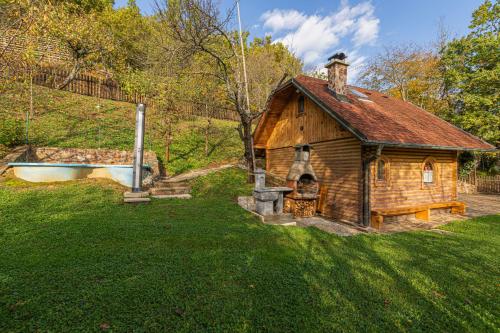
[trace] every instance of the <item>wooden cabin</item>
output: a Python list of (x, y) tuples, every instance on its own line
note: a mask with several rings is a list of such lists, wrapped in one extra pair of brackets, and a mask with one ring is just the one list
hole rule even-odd
[[(457, 200), (457, 157), (460, 151), (493, 151), (495, 147), (416, 106), (380, 92), (347, 85), (347, 65), (342, 54), (330, 58), (326, 67), (328, 71), (328, 81), (301, 75), (283, 84), (270, 96), (266, 113), (262, 116), (254, 133), (254, 146), (257, 156), (262, 156), (267, 173), (295, 188), (290, 200), (296, 205), (301, 181), (295, 170), (309, 170), (308, 182), (317, 182), (318, 191), (314, 205), (315, 213), (335, 219), (355, 222), (367, 226), (380, 227), (385, 216), (412, 214), (427, 221), (433, 209), (448, 209), (455, 213), (464, 212), (465, 206)], [(300, 163), (309, 165), (300, 167)]]

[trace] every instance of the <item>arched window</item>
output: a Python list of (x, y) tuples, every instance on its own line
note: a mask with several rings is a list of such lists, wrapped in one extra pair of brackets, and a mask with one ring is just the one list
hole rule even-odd
[(298, 106), (297, 111), (298, 109), (298, 116), (299, 116), (303, 115), (305, 111), (305, 106), (304, 108), (305, 102), (304, 96), (300, 95), (298, 99)]
[(424, 163), (423, 172), (423, 180), (424, 184), (430, 184), (434, 183), (434, 167), (432, 163), (433, 162), (427, 161)]
[(384, 156), (380, 156), (376, 161), (375, 166), (375, 171), (374, 175), (375, 179), (375, 184), (381, 186), (390, 186), (390, 165), (389, 160), (388, 158)]
[(439, 165), (438, 165), (433, 157), (427, 157), (423, 162), (421, 165), (422, 179), (422, 186), (433, 186), (438, 184), (439, 182), (439, 168), (438, 170)]
[(385, 172), (385, 162), (383, 159), (379, 159), (377, 165), (377, 180), (380, 181), (384, 181), (386, 177)]

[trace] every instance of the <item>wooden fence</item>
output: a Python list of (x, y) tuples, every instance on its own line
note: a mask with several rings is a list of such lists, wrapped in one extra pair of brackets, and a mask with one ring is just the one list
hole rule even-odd
[(472, 173), (468, 176), (460, 177), (459, 184), (461, 192), (472, 193), (500, 193), (500, 175), (492, 176), (479, 176)]
[[(133, 103), (145, 103), (151, 108), (155, 108), (156, 104), (154, 99), (148, 99), (144, 96), (140, 94), (130, 94), (124, 91), (114, 80), (102, 78), (84, 73), (80, 73), (65, 87), (62, 90), (83, 95), (112, 100)], [(193, 103), (185, 100), (179, 107), (180, 114), (187, 118), (196, 116), (201, 117), (210, 117), (215, 119), (237, 121), (239, 120), (239, 116), (234, 110), (224, 107), (217, 107), (207, 110), (205, 103)], [(33, 76), (33, 84), (55, 89), (60, 85), (69, 74), (69, 72), (63, 69), (47, 67), (39, 67)]]
[[(62, 90), (83, 95), (118, 101), (122, 101), (132, 103), (145, 103), (145, 98), (138, 94), (128, 94), (112, 79), (101, 78), (96, 76), (83, 73), (79, 73), (75, 77), (68, 85), (61, 89)], [(69, 74), (68, 70), (48, 67), (39, 67), (33, 76), (33, 83), (39, 85), (55, 89), (56, 88), (61, 85), (64, 80)]]

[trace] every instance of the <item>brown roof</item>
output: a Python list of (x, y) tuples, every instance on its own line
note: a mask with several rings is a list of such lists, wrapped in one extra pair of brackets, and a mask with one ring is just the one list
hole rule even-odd
[(364, 94), (366, 98), (356, 95), (351, 91), (348, 95), (349, 102), (339, 101), (328, 88), (327, 81), (302, 75), (301, 74), (287, 84), (295, 86), (351, 131), (357, 137), (364, 142), (370, 144), (401, 145), (401, 146), (443, 149), (470, 150), (494, 150), (495, 147), (468, 133), (454, 126), (442, 119), (412, 104), (376, 91), (350, 86), (351, 90)]

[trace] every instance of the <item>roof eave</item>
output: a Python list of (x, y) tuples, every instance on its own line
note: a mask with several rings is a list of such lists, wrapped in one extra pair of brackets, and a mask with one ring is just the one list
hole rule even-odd
[(449, 146), (443, 146), (427, 144), (405, 143), (401, 143), (382, 141), (369, 140), (362, 143), (365, 145), (370, 146), (382, 145), (385, 147), (408, 148), (432, 149), (439, 150), (469, 151), (490, 152), (495, 152), (498, 150), (495, 148), (473, 148), (469, 147)]
[[(278, 92), (284, 89), (289, 88), (291, 84), (320, 107), (324, 111), (337, 121), (342, 126), (362, 142), (363, 145), (382, 145), (388, 147), (413, 148), (442, 150), (465, 151), (492, 152), (500, 151), (492, 145), (491, 148), (476, 148), (453, 146), (446, 146), (426, 144), (404, 143), (370, 140), (361, 132), (352, 126), (333, 110), (306, 88), (299, 83), (295, 78), (292, 78), (276, 89), (271, 96), (273, 96)], [(465, 131), (457, 127), (461, 131), (469, 136), (473, 137), (488, 145), (489, 144)], [(257, 128), (256, 128), (253, 134), (255, 135)]]

